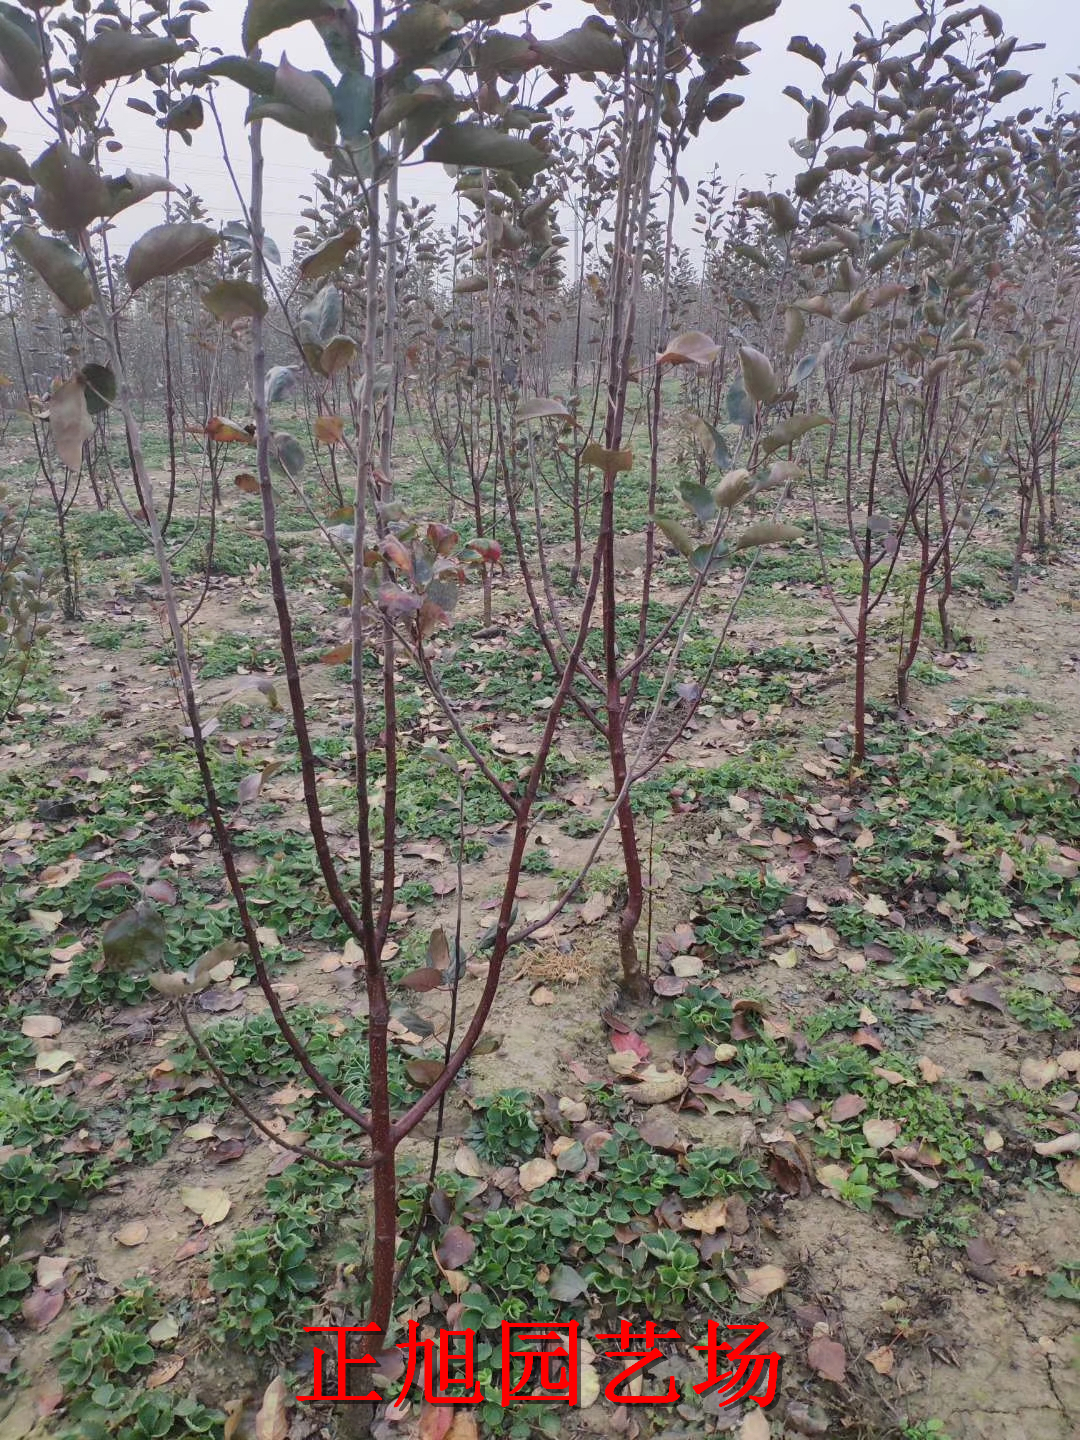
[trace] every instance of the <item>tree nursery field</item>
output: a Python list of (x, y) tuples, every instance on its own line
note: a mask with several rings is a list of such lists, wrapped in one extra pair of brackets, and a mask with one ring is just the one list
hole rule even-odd
[[(524, 0), (1, 0), (0, 17), (0, 1440), (450, 1440), (733, 1436), (737, 1440), (1068, 1440), (1080, 1433), (1080, 179), (1077, 74), (1042, 94), (1024, 66), (1055, 28), (1048, 3), (1019, 38), (989, 5), (917, 0), (888, 20), (852, 5), (842, 54), (795, 30), (820, 9), (792, 0), (609, 0), (527, 8)], [(740, 106), (769, 83), (769, 36), (792, 15), (779, 47), (803, 79), (772, 97), (790, 132), (793, 176), (748, 189), (739, 156)], [(288, 246), (267, 202), (267, 172), (285, 135), (309, 160)], [(189, 169), (192, 143), (212, 140), (237, 219), (218, 216)]]

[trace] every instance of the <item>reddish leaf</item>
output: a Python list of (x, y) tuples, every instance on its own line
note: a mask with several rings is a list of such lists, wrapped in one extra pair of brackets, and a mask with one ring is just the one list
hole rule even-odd
[(116, 870), (108, 873), (95, 883), (93, 889), (98, 890), (109, 890), (135, 884), (135, 879), (129, 872)]
[(31, 1329), (38, 1332), (42, 1331), (54, 1321), (63, 1308), (65, 1301), (65, 1292), (62, 1285), (53, 1289), (36, 1288), (23, 1300), (21, 1309), (24, 1320)]
[(846, 1369), (846, 1354), (842, 1345), (826, 1337), (818, 1337), (811, 1341), (807, 1351), (807, 1362), (822, 1378), (838, 1384), (844, 1380)]
[(416, 614), (422, 607), (421, 599), (393, 584), (388, 583), (381, 586), (378, 593), (378, 604), (391, 620), (400, 620)]
[(446, 1231), (438, 1248), (438, 1259), (445, 1268), (457, 1271), (470, 1260), (475, 1252), (476, 1244), (472, 1237), (460, 1226), (451, 1226)]
[(178, 894), (175, 886), (169, 881), (162, 879), (157, 879), (147, 885), (144, 892), (147, 897), (162, 905), (171, 906), (177, 904)]
[(235, 477), (235, 484), (237, 488), (246, 493), (253, 494), (259, 494), (261, 489), (260, 484), (256, 476), (247, 472), (243, 472)]
[(502, 553), (501, 543), (489, 539), (479, 538), (470, 543), (469, 548), (473, 549), (484, 563), (497, 564), (501, 561)]
[(830, 1118), (835, 1122), (839, 1123), (853, 1118), (862, 1113), (867, 1107), (866, 1099), (855, 1094), (846, 1094), (841, 1096), (833, 1103), (830, 1113)]
[(444, 983), (444, 976), (440, 970), (430, 967), (420, 968), (403, 977), (399, 983), (405, 987), (420, 993), (436, 989)]
[(337, 665), (347, 663), (351, 661), (353, 649), (352, 642), (349, 641), (327, 652), (320, 657), (320, 663), (327, 665)]
[(650, 1056), (650, 1048), (644, 1038), (633, 1032), (622, 1033), (617, 1032), (612, 1034), (611, 1039), (612, 1049), (617, 1052), (628, 1052), (636, 1054), (642, 1061)]
[(671, 975), (660, 975), (653, 981), (653, 989), (657, 995), (667, 998), (682, 996), (688, 988), (689, 981)]

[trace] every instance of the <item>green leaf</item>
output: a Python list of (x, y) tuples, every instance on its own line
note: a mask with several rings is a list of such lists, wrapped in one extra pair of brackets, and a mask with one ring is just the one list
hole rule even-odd
[(736, 381), (728, 391), (726, 399), (726, 408), (730, 422), (746, 428), (753, 424), (756, 414), (756, 405), (749, 395), (742, 381)]
[(160, 913), (146, 901), (140, 901), (135, 907), (110, 920), (103, 930), (101, 940), (106, 970), (159, 969), (164, 955), (166, 939), (165, 923)]
[(116, 376), (110, 367), (91, 363), (84, 366), (78, 377), (84, 385), (86, 407), (91, 416), (105, 413), (116, 400), (118, 389)]
[(729, 548), (726, 542), (720, 541), (715, 544), (707, 543), (696, 548), (689, 558), (693, 570), (706, 576), (717, 573), (726, 567)]
[(183, 83), (197, 83), (202, 80), (222, 78), (231, 80), (255, 94), (270, 97), (275, 93), (276, 67), (264, 61), (256, 61), (245, 57), (225, 56), (204, 65), (182, 72), (177, 78)]
[(33, 175), (29, 165), (22, 153), (16, 146), (0, 142), (0, 180), (11, 180), (24, 185), (31, 185), (33, 181)]
[(422, 0), (404, 9), (396, 20), (383, 31), (384, 40), (402, 64), (409, 68), (417, 68), (434, 57), (453, 34), (454, 22), (450, 12), (429, 0)]
[(295, 389), (297, 381), (296, 373), (291, 366), (276, 366), (267, 372), (267, 389), (266, 398), (268, 404), (273, 403)]
[(794, 368), (788, 380), (788, 388), (794, 388), (810, 377), (818, 367), (819, 359), (819, 354), (813, 354), (804, 357)]
[(242, 319), (266, 316), (269, 306), (261, 290), (250, 281), (239, 279), (228, 279), (219, 282), (201, 296), (202, 303), (216, 318), (227, 324)]
[(462, 108), (462, 103), (448, 83), (442, 80), (434, 80), (392, 93), (385, 99), (373, 128), (374, 135), (381, 135), (400, 124), (405, 123), (404, 139), (409, 152), (441, 126), (451, 122)]
[(350, 71), (343, 75), (333, 92), (332, 101), (335, 118), (343, 140), (355, 141), (371, 131), (374, 99), (374, 82), (372, 78), (357, 71)]
[(157, 193), (174, 192), (179, 188), (163, 176), (152, 174), (140, 174), (130, 170), (121, 177), (109, 177), (106, 182), (109, 199), (108, 207), (104, 213), (109, 216), (114, 216)]
[(21, 258), (36, 271), (67, 312), (74, 314), (86, 309), (93, 302), (93, 289), (81, 255), (64, 241), (42, 235), (38, 230), (22, 225), (11, 237), (11, 246)]
[(540, 55), (545, 65), (560, 74), (587, 74), (597, 72), (620, 75), (624, 66), (624, 49), (616, 38), (613, 28), (597, 17), (589, 17), (581, 26), (553, 39), (533, 42), (533, 51)]
[(301, 311), (298, 334), (302, 344), (326, 345), (336, 335), (340, 333), (343, 319), (343, 304), (340, 290), (336, 286), (328, 285), (322, 288), (313, 299)]
[(340, 0), (249, 0), (243, 24), (243, 43), (246, 51), (251, 52), (263, 39), (279, 30), (288, 28), (303, 21), (319, 19), (343, 8)]
[(140, 238), (131, 249), (125, 264), (125, 273), (132, 293), (150, 281), (174, 274), (201, 263), (210, 258), (220, 242), (219, 234), (207, 226), (192, 221), (154, 227)]
[(299, 267), (301, 278), (305, 281), (314, 281), (324, 278), (342, 266), (347, 257), (360, 241), (361, 233), (358, 227), (353, 226), (337, 235), (332, 236), (320, 247), (302, 260)]
[(580, 1298), (588, 1289), (588, 1283), (579, 1272), (564, 1264), (559, 1264), (552, 1269), (548, 1290), (549, 1295), (555, 1302), (571, 1304)]
[(337, 132), (337, 125), (333, 90), (324, 78), (315, 72), (304, 71), (290, 64), (287, 57), (283, 57), (276, 74), (275, 97), (304, 117), (304, 131), (313, 141), (323, 146), (333, 145)]
[(46, 91), (46, 75), (44, 58), (33, 19), (6, 2), (0, 5), (0, 88), (18, 100), (29, 102), (42, 97)]
[(96, 169), (76, 155), (64, 144), (58, 143), (47, 148), (31, 167), (36, 184), (34, 199), (38, 213), (46, 225), (57, 231), (73, 231), (82, 229), (108, 211), (110, 200), (108, 188)]
[(683, 525), (676, 521), (663, 517), (656, 517), (655, 523), (672, 545), (685, 557), (689, 559), (698, 547), (693, 539)]
[(780, 423), (763, 440), (763, 452), (766, 456), (777, 450), (793, 444), (815, 428), (833, 424), (831, 417), (818, 413), (794, 416)]
[(725, 438), (717, 428), (701, 417), (693, 417), (692, 425), (695, 435), (704, 450), (712, 452), (714, 462), (722, 471), (730, 467), (731, 461), (730, 452)]
[(707, 487), (689, 480), (683, 480), (679, 486), (681, 498), (703, 525), (714, 520), (718, 513), (717, 505), (712, 491)]
[(95, 90), (109, 81), (131, 76), (149, 67), (171, 64), (185, 52), (185, 47), (171, 38), (139, 34), (128, 30), (111, 29), (101, 31), (90, 40), (83, 51), (81, 63), (81, 78), (87, 90)]
[(425, 148), (424, 156), (428, 161), (460, 166), (476, 166), (485, 168), (509, 170), (527, 179), (550, 164), (550, 158), (543, 155), (528, 142), (470, 122), (463, 122), (444, 127)]
[(305, 470), (306, 460), (304, 449), (296, 438), (285, 431), (272, 436), (272, 448), (273, 458), (285, 474), (295, 479)]

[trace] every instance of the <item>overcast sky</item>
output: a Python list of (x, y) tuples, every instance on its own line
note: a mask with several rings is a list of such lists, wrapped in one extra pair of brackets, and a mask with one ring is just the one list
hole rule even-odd
[[(746, 95), (746, 105), (721, 123), (703, 126), (702, 135), (685, 158), (684, 171), (692, 187), (718, 164), (729, 184), (757, 188), (772, 174), (787, 182), (800, 167), (789, 147), (790, 138), (802, 132), (799, 108), (780, 92), (790, 83), (812, 86), (814, 67), (785, 49), (792, 34), (808, 34), (835, 58), (845, 49), (859, 23), (844, 0), (783, 0), (776, 16), (743, 32), (762, 48), (750, 62), (751, 76), (731, 86)], [(1064, 72), (1080, 70), (1080, 0), (992, 0), (1008, 29), (1024, 42), (1045, 42), (1046, 50), (1017, 57), (1012, 64), (1033, 74), (1027, 90), (1009, 102), (1017, 107), (1048, 102), (1056, 76), (1074, 91)], [(299, 135), (270, 122), (264, 129), (267, 158), (267, 225), (286, 257), (292, 249), (292, 233), (320, 156)], [(197, 190), (216, 220), (236, 218), (241, 211), (221, 162), (219, 138), (209, 118), (190, 149), (177, 139), (173, 148), (174, 179)], [(161, 134), (151, 120), (125, 108), (122, 101), (109, 116), (125, 149), (115, 158), (116, 168), (161, 172)], [(196, 18), (196, 35), (227, 53), (239, 53), (243, 0), (208, 0), (212, 13)], [(283, 50), (295, 66), (331, 70), (324, 49), (310, 24), (271, 36), (264, 57), (276, 62)], [(555, 0), (528, 13), (535, 33), (541, 37), (563, 33), (597, 11), (579, 0)], [(31, 108), (0, 94), (0, 114), (8, 123), (8, 136), (33, 157), (47, 133)], [(217, 89), (239, 176), (246, 180), (246, 138), (242, 124), (244, 93), (226, 81)], [(448, 195), (451, 187), (440, 165), (409, 166), (401, 192), (437, 202)], [(123, 244), (160, 219), (159, 204), (153, 199), (130, 211), (117, 230)], [(863, 9), (872, 22), (905, 18), (915, 9), (909, 0), (864, 0)], [(587, 98), (580, 121), (591, 124), (595, 113)], [(680, 239), (690, 242), (689, 230), (681, 224)], [(506, 24), (511, 29), (522, 17), (514, 16)]]

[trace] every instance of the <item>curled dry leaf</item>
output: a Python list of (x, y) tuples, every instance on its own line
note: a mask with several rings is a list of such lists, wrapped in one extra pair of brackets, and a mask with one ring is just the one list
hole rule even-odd
[(870, 1351), (865, 1357), (867, 1361), (879, 1375), (887, 1376), (892, 1373), (895, 1363), (895, 1356), (893, 1350), (887, 1346), (883, 1346)]
[(923, 1056), (917, 1060), (918, 1069), (925, 1083), (934, 1084), (944, 1078), (945, 1072), (943, 1068), (927, 1057)]
[(736, 1284), (736, 1292), (739, 1299), (745, 1303), (755, 1303), (766, 1298), (784, 1287), (787, 1281), (787, 1274), (781, 1267), (773, 1265), (765, 1266), (746, 1270), (745, 1282)]
[(674, 364), (711, 365), (721, 353), (721, 348), (712, 338), (700, 331), (690, 331), (679, 335), (670, 341), (667, 347), (658, 357), (657, 365)]
[(152, 1390), (168, 1384), (180, 1374), (186, 1364), (186, 1356), (173, 1356), (162, 1364), (150, 1374), (146, 1382), (146, 1389)]
[(36, 1269), (36, 1279), (38, 1286), (47, 1289), (54, 1289), (58, 1286), (62, 1285), (67, 1268), (73, 1263), (71, 1256), (39, 1256)]
[(1060, 1182), (1069, 1193), (1075, 1195), (1080, 1195), (1080, 1160), (1067, 1160), (1058, 1164), (1056, 1171)]
[(629, 1098), (635, 1103), (648, 1106), (662, 1104), (678, 1098), (686, 1091), (688, 1084), (687, 1077), (673, 1073), (665, 1074), (654, 1070), (652, 1075), (646, 1074), (645, 1078), (626, 1092)]
[(700, 1209), (683, 1213), (682, 1222), (683, 1229), (696, 1231), (709, 1236), (715, 1235), (719, 1230), (725, 1227), (727, 1219), (727, 1203), (725, 1198), (716, 1197), (708, 1205)]
[(1045, 1157), (1054, 1157), (1080, 1151), (1080, 1132), (1073, 1132), (1058, 1136), (1050, 1141), (1035, 1144), (1033, 1147), (1036, 1153)]
[(286, 1410), (286, 1388), (283, 1380), (279, 1375), (270, 1384), (264, 1392), (261, 1404), (255, 1420), (255, 1440), (288, 1440), (289, 1425)]
[(143, 1221), (132, 1221), (126, 1223), (115, 1232), (114, 1239), (121, 1245), (129, 1248), (133, 1248), (144, 1244), (149, 1237), (149, 1228)]

